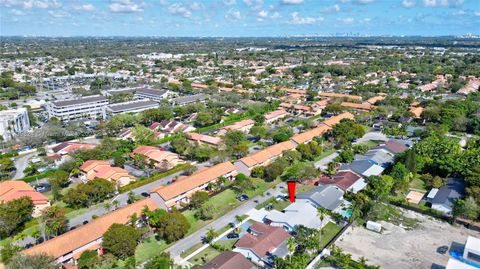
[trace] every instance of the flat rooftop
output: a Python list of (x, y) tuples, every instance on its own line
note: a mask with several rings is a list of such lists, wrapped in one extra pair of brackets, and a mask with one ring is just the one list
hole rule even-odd
[(129, 110), (139, 109), (144, 108), (157, 107), (158, 103), (154, 101), (147, 100), (143, 101), (137, 101), (121, 103), (109, 105), (107, 108), (113, 112), (119, 112)]
[(93, 96), (85, 97), (77, 99), (69, 100), (54, 101), (51, 103), (58, 107), (75, 105), (89, 103), (93, 103), (105, 101), (109, 101), (104, 96), (96, 95), (97, 96)]

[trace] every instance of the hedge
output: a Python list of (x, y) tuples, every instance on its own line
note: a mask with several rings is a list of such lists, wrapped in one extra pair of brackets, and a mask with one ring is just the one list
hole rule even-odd
[(159, 173), (157, 173), (147, 178), (141, 179), (137, 181), (135, 181), (125, 186), (119, 188), (119, 192), (121, 193), (129, 191), (160, 179), (173, 174), (184, 170), (190, 166), (189, 164), (180, 164), (169, 170), (165, 172)]
[(35, 181), (35, 180), (40, 179), (46, 178), (52, 175), (56, 170), (48, 170), (48, 171), (30, 176), (25, 177), (21, 179), (23, 181), (29, 183)]

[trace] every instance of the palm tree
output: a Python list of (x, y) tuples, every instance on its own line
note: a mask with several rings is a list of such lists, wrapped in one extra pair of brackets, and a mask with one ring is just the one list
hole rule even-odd
[(317, 215), (319, 218), (321, 222), (321, 225), (319, 233), (319, 240), (318, 242), (319, 246), (319, 250), (321, 247), (321, 241), (323, 233), (323, 222), (325, 218), (325, 212), (323, 208), (317, 208)]
[(208, 229), (207, 234), (206, 232), (205, 238), (207, 241), (207, 242), (211, 243), (218, 235), (218, 234), (213, 228), (209, 228), (211, 229)]
[(286, 242), (287, 248), (288, 249), (290, 253), (289, 258), (290, 263), (291, 261), (291, 259), (293, 255), (296, 248), (296, 243), (294, 238), (293, 237), (289, 237)]
[(107, 201), (107, 202), (104, 203), (103, 207), (108, 213), (111, 209), (112, 207), (112, 204), (111, 203)]
[(112, 207), (113, 205), (114, 209), (117, 209), (119, 207), (119, 203), (120, 204), (118, 200), (114, 200), (112, 203)]

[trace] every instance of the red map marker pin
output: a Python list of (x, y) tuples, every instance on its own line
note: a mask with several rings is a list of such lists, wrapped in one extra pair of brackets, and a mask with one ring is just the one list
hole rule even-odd
[(297, 182), (292, 180), (290, 181), (287, 182), (287, 183), (289, 194), (289, 199), (291, 203), (293, 203), (295, 202), (295, 198), (296, 184)]

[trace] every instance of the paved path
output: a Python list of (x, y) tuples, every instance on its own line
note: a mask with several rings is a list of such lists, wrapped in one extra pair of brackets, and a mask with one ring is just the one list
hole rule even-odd
[[(253, 208), (259, 203), (261, 203), (273, 196), (273, 197), (284, 193), (281, 193), (282, 189), (278, 187), (282, 185), (285, 189), (286, 185), (283, 181), (282, 183), (277, 184), (276, 188), (269, 189), (265, 192), (270, 192), (271, 195), (257, 196), (249, 200), (245, 203), (226, 214), (218, 219), (207, 225), (190, 235), (178, 241), (172, 246), (165, 250), (165, 252), (170, 252), (171, 256), (177, 261), (181, 261), (180, 255), (183, 251), (187, 250), (197, 244), (202, 242), (202, 238), (207, 232), (211, 227), (215, 230), (219, 230), (227, 225), (231, 222), (235, 222), (235, 216), (245, 214)], [(259, 201), (255, 204), (254, 200)]]
[(387, 136), (380, 132), (371, 131), (371, 132), (366, 133), (363, 137), (359, 138), (354, 144), (358, 144), (362, 143), (367, 142), (370, 140), (377, 140), (386, 141), (388, 140)]
[(24, 173), (25, 168), (29, 165), (30, 159), (35, 156), (36, 152), (31, 152), (24, 155), (22, 155), (15, 159), (14, 162), (16, 170), (14, 175), (12, 177), (14, 180), (23, 178), (25, 176)]
[(331, 154), (314, 163), (314, 165), (317, 169), (326, 170), (329, 163), (330, 163), (340, 154), (337, 152), (335, 152)]

